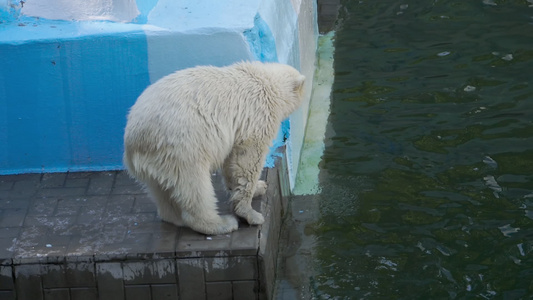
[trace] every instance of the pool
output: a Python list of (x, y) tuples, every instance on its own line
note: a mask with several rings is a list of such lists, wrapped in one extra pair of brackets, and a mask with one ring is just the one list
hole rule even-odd
[[(310, 266), (297, 271), (299, 275), (286, 275), (291, 266), (282, 266), (285, 278), (300, 279), (284, 282), (286, 291), (291, 284), (296, 292), (278, 294), (278, 298), (305, 297), (320, 299), (526, 299), (533, 294), (533, 1), (385, 1), (343, 1), (335, 41), (335, 71), (324, 152), (320, 162), (319, 194), (295, 197), (291, 224), (301, 226), (300, 236), (286, 235), (288, 247), (297, 239), (307, 249), (299, 253)], [(311, 210), (314, 217), (302, 220), (299, 215)]]

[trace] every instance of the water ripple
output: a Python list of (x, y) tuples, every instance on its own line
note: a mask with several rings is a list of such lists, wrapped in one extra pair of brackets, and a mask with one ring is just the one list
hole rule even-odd
[(533, 30), (528, 10), (531, 1), (415, 1), (402, 3), (386, 1), (345, 1), (343, 27), (337, 32), (335, 62), (335, 82), (333, 88), (330, 121), (320, 175), (322, 190), (320, 205), (321, 221), (314, 229), (317, 236), (316, 266), (319, 274), (313, 278), (313, 290), (317, 299), (521, 299), (533, 294), (533, 123), (530, 118), (533, 113)]

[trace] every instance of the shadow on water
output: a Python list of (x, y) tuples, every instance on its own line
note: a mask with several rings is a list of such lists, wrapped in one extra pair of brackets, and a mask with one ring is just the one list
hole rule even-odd
[(530, 299), (533, 294), (533, 1), (395, 1), (343, 1), (343, 26), (337, 30), (335, 57), (335, 77), (325, 150), (320, 166), (321, 195), (309, 196), (317, 211), (312, 220), (294, 221), (302, 226), (299, 237), (312, 242), (299, 253), (308, 253), (306, 262), (312, 265), (296, 284), (308, 291), (299, 296), (321, 299)]

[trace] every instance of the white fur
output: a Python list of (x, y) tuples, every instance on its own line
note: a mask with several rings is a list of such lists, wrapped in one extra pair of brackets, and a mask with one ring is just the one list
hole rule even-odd
[(263, 216), (251, 208), (252, 197), (266, 193), (266, 182), (258, 181), (270, 143), (276, 135), (281, 121), (289, 116), (302, 102), (302, 87), (305, 77), (292, 67), (274, 63), (244, 62), (221, 68), (205, 66), (178, 71), (159, 80), (144, 91), (130, 110), (124, 138), (125, 145), (124, 162), (130, 174), (145, 184), (156, 204), (162, 219), (180, 226), (187, 226), (204, 234), (223, 234), (238, 229), (238, 223), (234, 215), (218, 216), (215, 193), (211, 180), (211, 173), (221, 167), (227, 188), (231, 191), (231, 199), (235, 214), (247, 220), (248, 224), (263, 224)]

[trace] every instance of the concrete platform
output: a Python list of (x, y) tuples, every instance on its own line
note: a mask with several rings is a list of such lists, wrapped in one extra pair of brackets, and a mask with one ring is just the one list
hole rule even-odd
[[(264, 299), (270, 299), (273, 288), (280, 230), (281, 216), (287, 208), (288, 183), (286, 161), (279, 158), (275, 168), (265, 170), (263, 175), (269, 184), (267, 195), (254, 200), (253, 206), (265, 215), (267, 221), (261, 226), (251, 226), (241, 222), (239, 230), (228, 235), (210, 236), (199, 234), (187, 228), (179, 228), (161, 221), (157, 216), (155, 206), (141, 187), (123, 171), (74, 173), (32, 174), (0, 176), (0, 299), (73, 299)], [(213, 176), (222, 211), (229, 211), (228, 197), (218, 175)]]

